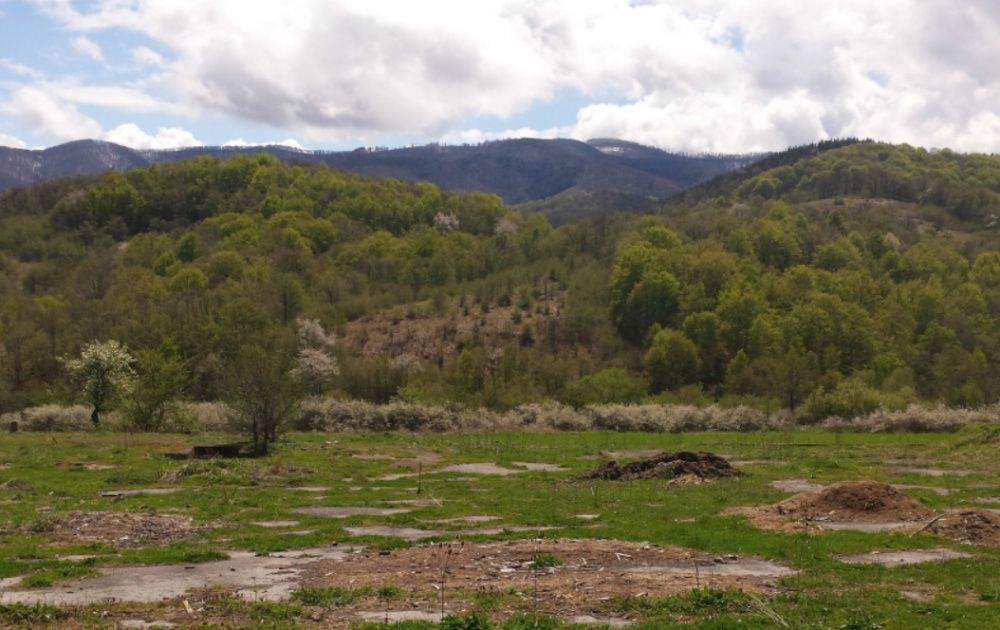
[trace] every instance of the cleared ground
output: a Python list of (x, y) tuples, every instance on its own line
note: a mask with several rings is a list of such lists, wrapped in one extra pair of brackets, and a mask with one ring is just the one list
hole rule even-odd
[[(409, 434), (291, 434), (265, 459), (171, 461), (163, 455), (224, 436), (105, 434), (11, 434), (0, 440), (0, 626), (103, 627), (188, 626), (329, 628), (399, 623), (409, 627), (435, 627), (443, 616), (452, 627), (483, 627), (476, 620), (513, 628), (589, 625), (656, 627), (984, 628), (1000, 626), (1000, 555), (995, 536), (1000, 480), (996, 430), (974, 427), (953, 435), (873, 435), (802, 432), (735, 434), (514, 433), (445, 435)], [(737, 473), (701, 479), (660, 452), (707, 451), (724, 457)], [(610, 458), (643, 471), (639, 479), (606, 478)], [(626, 464), (651, 457), (650, 466)], [(862, 479), (875, 483), (833, 485)]]

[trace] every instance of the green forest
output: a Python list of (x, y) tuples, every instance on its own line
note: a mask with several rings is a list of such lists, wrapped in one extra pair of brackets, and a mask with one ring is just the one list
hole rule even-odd
[[(160, 400), (216, 401), (232, 397), (234, 378), (251, 361), (288, 371), (326, 352), (326, 363), (308, 380), (308, 394), (376, 402), (401, 401), (509, 409), (525, 403), (555, 400), (575, 406), (602, 403), (744, 404), (767, 410), (789, 409), (805, 421), (924, 404), (976, 407), (998, 401), (1000, 338), (1000, 158), (853, 141), (799, 148), (690, 191), (649, 215), (608, 215), (554, 229), (541, 215), (516, 212), (492, 194), (446, 192), (430, 184), (363, 178), (319, 166), (285, 165), (267, 154), (194, 160), (90, 178), (54, 181), (0, 195), (0, 412), (85, 400), (74, 376), (74, 360), (90, 342), (113, 340), (125, 346), (145, 405), (135, 413), (150, 427)], [(405, 329), (410, 339), (394, 338), (393, 351), (377, 351), (376, 337)]]

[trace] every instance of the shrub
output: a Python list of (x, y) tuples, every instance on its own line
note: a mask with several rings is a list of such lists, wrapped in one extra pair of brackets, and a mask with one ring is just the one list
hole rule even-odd
[(14, 421), (18, 422), (20, 429), (28, 431), (85, 431), (94, 428), (91, 422), (91, 411), (85, 405), (76, 405), (66, 406), (49, 404), (25, 409), (19, 413), (10, 413), (0, 416), (0, 424), (5, 426)]

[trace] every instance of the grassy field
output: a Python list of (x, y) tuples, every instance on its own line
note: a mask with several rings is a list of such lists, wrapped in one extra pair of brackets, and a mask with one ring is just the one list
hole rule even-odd
[[(864, 479), (919, 486), (906, 491), (932, 510), (979, 505), (1000, 494), (997, 432), (979, 425), (955, 434), (848, 434), (822, 432), (649, 434), (624, 433), (360, 434), (298, 433), (287, 435), (265, 459), (171, 461), (163, 455), (226, 437), (99, 433), (3, 435), (0, 444), (0, 586), (0, 626), (111, 627), (129, 618), (203, 627), (365, 627), (359, 611), (401, 609), (439, 598), (449, 615), (445, 627), (572, 627), (571, 616), (551, 613), (526, 591), (451, 591), (445, 600), (431, 589), (388, 583), (375, 587), (323, 587), (323, 580), (306, 572), (288, 600), (245, 602), (211, 582), (181, 598), (143, 604), (108, 601), (62, 607), (2, 599), (11, 592), (68, 586), (118, 567), (167, 564), (191, 567), (230, 558), (260, 557), (296, 549), (365, 547), (374, 556), (390, 550), (451, 540), (542, 539), (531, 571), (559, 572), (560, 549), (544, 541), (575, 538), (638, 542), (770, 560), (799, 571), (747, 592), (702, 580), (671, 596), (633, 595), (595, 599), (579, 612), (599, 620), (628, 619), (637, 627), (758, 628), (984, 628), (1000, 626), (1000, 548), (964, 544), (926, 534), (828, 532), (819, 534), (766, 532), (749, 526), (742, 517), (721, 514), (728, 507), (775, 503), (791, 495), (771, 487), (771, 481), (796, 478), (819, 484)], [(610, 453), (645, 449), (706, 450), (731, 458), (748, 475), (699, 485), (671, 485), (663, 480), (566, 482), (569, 477), (590, 470)], [(190, 517), (189, 532), (151, 533), (148, 540), (82, 537), (62, 525), (68, 514), (93, 511)], [(845, 564), (838, 554), (929, 548), (964, 550), (969, 557), (896, 567)], [(353, 535), (345, 528), (367, 525), (440, 530), (438, 536), (416, 542), (394, 537)], [(296, 512), (303, 507), (399, 507), (400, 513), (329, 518)], [(436, 471), (453, 464), (489, 462), (520, 472), (507, 475)], [(171, 493), (101, 497), (103, 491), (166, 487)], [(493, 515), (497, 520), (474, 526), (448, 520), (470, 515)], [(553, 464), (562, 470), (527, 470), (517, 462)], [(437, 627), (436, 622), (402, 621), (400, 627)], [(474, 527), (504, 528), (504, 532), (476, 534)]]

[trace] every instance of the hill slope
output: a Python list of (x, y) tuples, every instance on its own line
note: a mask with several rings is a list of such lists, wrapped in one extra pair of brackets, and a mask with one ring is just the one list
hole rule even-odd
[[(188, 159), (202, 155), (224, 158), (235, 155), (269, 152), (287, 163), (324, 163), (333, 168), (371, 176), (430, 182), (447, 190), (491, 192), (500, 196), (506, 203), (514, 204), (545, 199), (572, 189), (601, 193), (606, 199), (620, 195), (627, 198), (660, 199), (752, 161), (758, 156), (696, 156), (678, 155), (624, 141), (604, 139), (586, 143), (573, 140), (514, 139), (471, 146), (430, 145), (389, 150), (336, 152), (305, 152), (285, 147), (204, 147), (167, 151), (138, 151), (107, 142), (82, 140), (39, 151), (0, 148), (0, 190), (23, 186), (58, 177), (100, 174), (110, 169), (121, 170)], [(576, 218), (562, 211), (561, 219)]]

